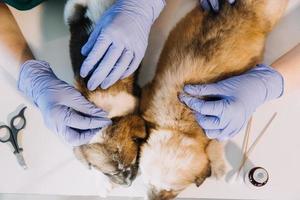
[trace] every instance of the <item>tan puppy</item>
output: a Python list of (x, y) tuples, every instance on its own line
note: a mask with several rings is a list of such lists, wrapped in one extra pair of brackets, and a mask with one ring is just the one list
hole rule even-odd
[(198, 186), (211, 174), (217, 177), (223, 176), (225, 169), (222, 155), (223, 151), (222, 146), (216, 141), (208, 139), (194, 118), (193, 112), (178, 100), (178, 96), (182, 91), (184, 84), (210, 83), (221, 80), (227, 77), (243, 73), (261, 61), (266, 37), (282, 14), (286, 4), (287, 0), (237, 0), (234, 6), (227, 5), (226, 1), (221, 1), (222, 8), (219, 14), (209, 13), (204, 12), (198, 7), (193, 10), (184, 18), (178, 24), (170, 34), (162, 52), (154, 79), (149, 85), (144, 88), (141, 103), (143, 117), (146, 121), (150, 134), (148, 141), (143, 145), (140, 160), (141, 177), (148, 186), (148, 199), (155, 200), (166, 200), (175, 198), (180, 192), (194, 182)]
[(113, 183), (123, 185), (130, 185), (137, 175), (139, 148), (142, 140), (146, 137), (144, 120), (137, 115), (138, 101), (138, 90), (135, 84), (135, 76), (131, 76), (123, 80), (119, 81), (107, 90), (103, 90), (99, 88), (92, 92), (87, 89), (86, 84), (87, 79), (80, 78), (80, 68), (84, 58), (80, 52), (82, 47), (85, 43), (94, 26), (105, 10), (111, 6), (114, 0), (69, 0), (65, 7), (65, 21), (69, 26), (71, 34), (70, 45), (70, 52), (73, 70), (75, 75), (78, 90), (89, 100), (99, 107), (103, 109), (108, 113), (108, 117), (112, 119), (113, 124), (98, 133), (89, 144), (83, 145), (74, 149), (74, 152), (77, 158), (84, 163), (91, 166), (105, 174)]

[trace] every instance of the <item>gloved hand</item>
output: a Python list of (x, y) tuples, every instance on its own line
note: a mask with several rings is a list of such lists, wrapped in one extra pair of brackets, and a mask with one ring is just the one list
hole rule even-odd
[(91, 73), (92, 75), (89, 80), (87, 85), (89, 90), (94, 90), (101, 85), (101, 88), (105, 89), (109, 87), (120, 79), (130, 76), (138, 67), (145, 53), (148, 42), (148, 38), (152, 24), (159, 15), (165, 4), (165, 0), (116, 0), (115, 4), (105, 12), (95, 27), (87, 42), (83, 47), (81, 51), (82, 54), (87, 57), (82, 65), (80, 74), (84, 78)]
[[(194, 111), (196, 119), (201, 127), (205, 130), (207, 137), (211, 139), (225, 140), (231, 138), (242, 129), (258, 106), (269, 100), (277, 98), (281, 96), (283, 92), (283, 78), (279, 73), (270, 67), (262, 64), (255, 67), (244, 74), (232, 77), (216, 83), (204, 85), (186, 85), (183, 90), (188, 94), (181, 94), (179, 99)], [(200, 97), (214, 97), (215, 100), (204, 100)]]
[(45, 122), (48, 128), (55, 132), (66, 142), (71, 145), (76, 146), (87, 143), (99, 129), (110, 124), (110, 120), (106, 118), (106, 113), (89, 102), (73, 87), (63, 81), (59, 80), (55, 75), (47, 62), (31, 60), (24, 63), (21, 68), (18, 85), (19, 89), (37, 105), (41, 111)]
[[(200, 0), (200, 5), (201, 3), (202, 8), (208, 11), (212, 11), (211, 10), (215, 12), (218, 12), (220, 8), (219, 0)], [(236, 1), (234, 0), (226, 0), (228, 1), (228, 3), (232, 4)]]

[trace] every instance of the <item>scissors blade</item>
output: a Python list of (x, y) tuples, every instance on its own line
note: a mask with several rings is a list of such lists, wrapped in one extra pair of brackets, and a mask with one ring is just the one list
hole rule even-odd
[(22, 152), (18, 152), (20, 153), (15, 153), (15, 155), (20, 166), (24, 168), (22, 169), (27, 169), (28, 168), (25, 162)]

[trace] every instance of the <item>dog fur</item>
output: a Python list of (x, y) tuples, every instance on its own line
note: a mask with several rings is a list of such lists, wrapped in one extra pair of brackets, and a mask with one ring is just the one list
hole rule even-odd
[(84, 58), (81, 54), (81, 49), (87, 40), (96, 23), (104, 12), (114, 3), (114, 0), (69, 0), (65, 7), (65, 22), (69, 27), (71, 35), (70, 42), (70, 52), (71, 60), (76, 82), (77, 89), (90, 101), (100, 108), (104, 110), (108, 113), (108, 117), (112, 119), (113, 123), (112, 125), (101, 130), (92, 140), (89, 144), (84, 145), (74, 148), (75, 156), (82, 162), (95, 168), (107, 176), (112, 183), (122, 185), (130, 185), (137, 175), (138, 165), (138, 159), (139, 149), (141, 142), (146, 136), (144, 120), (138, 114), (138, 89), (135, 83), (136, 75), (131, 76), (118, 82), (108, 89), (104, 90), (98, 88), (94, 91), (89, 91), (86, 86), (89, 76), (85, 79), (81, 78), (80, 73), (80, 68)]
[(225, 172), (225, 166), (223, 158), (223, 149), (221, 144), (215, 140), (209, 140), (195, 119), (192, 111), (178, 100), (178, 96), (182, 91), (184, 84), (195, 84), (212, 83), (244, 72), (261, 62), (265, 43), (266, 37), (280, 17), (285, 8), (287, 0), (237, 0), (234, 6), (229, 5), (225, 0), (221, 2), (221, 9), (218, 14), (205, 12), (198, 7), (192, 10), (187, 16), (183, 18), (171, 32), (162, 51), (154, 79), (143, 89), (141, 101), (141, 111), (150, 135), (147, 141), (142, 147), (140, 159), (141, 176), (148, 187), (148, 200), (165, 200), (174, 199), (180, 192), (194, 182), (199, 187), (204, 180), (212, 174), (217, 177), (221, 177)]

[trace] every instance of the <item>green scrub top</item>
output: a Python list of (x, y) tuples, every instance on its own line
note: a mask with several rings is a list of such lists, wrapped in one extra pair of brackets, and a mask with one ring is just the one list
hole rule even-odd
[(46, 0), (4, 0), (4, 2), (13, 7), (19, 10), (27, 10), (31, 9), (36, 6), (43, 2), (44, 1)]

